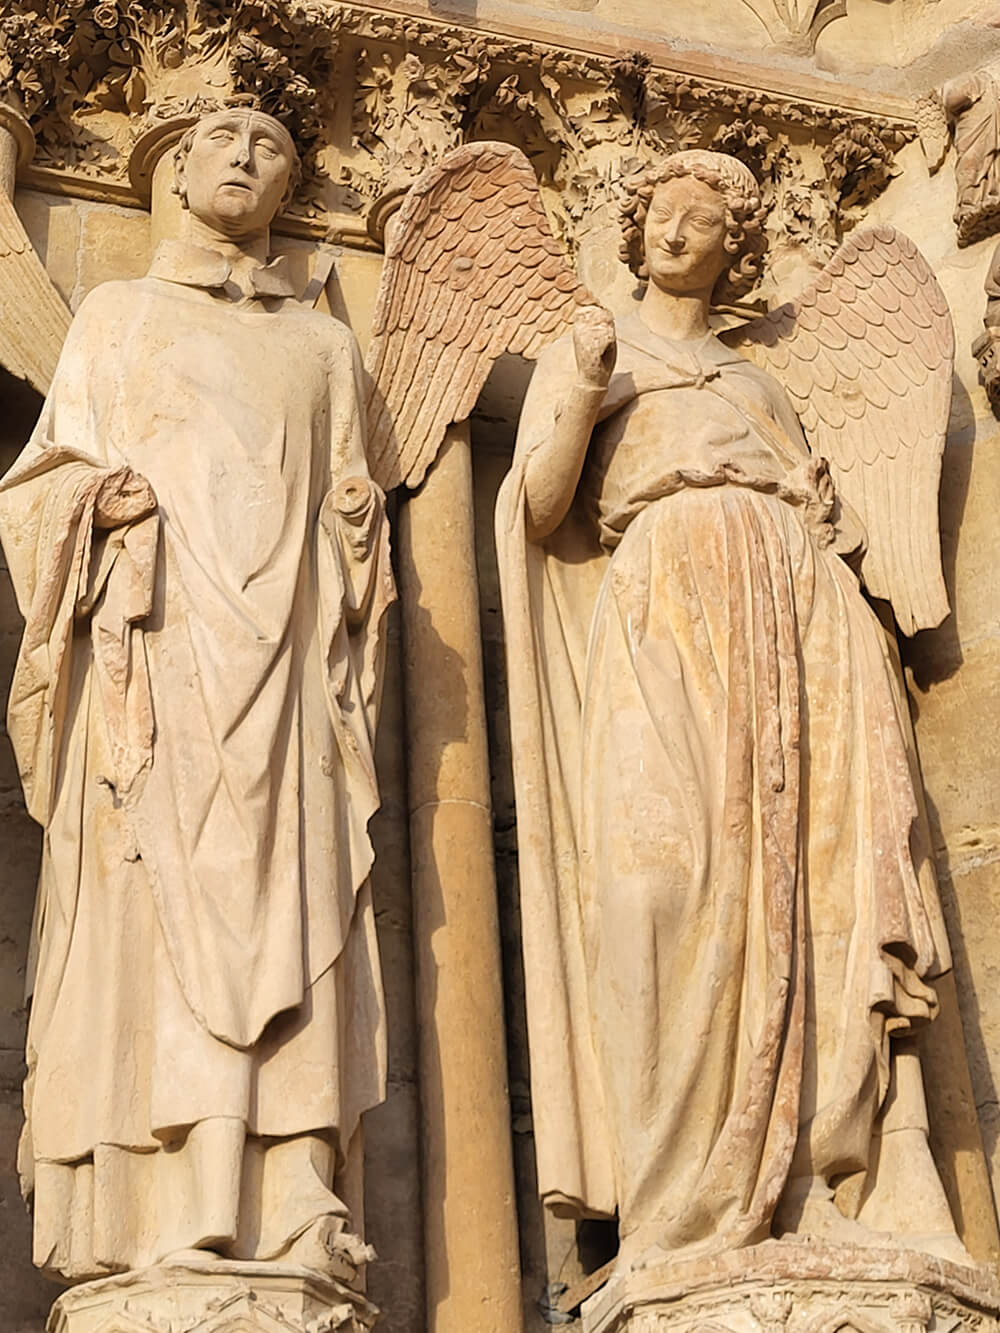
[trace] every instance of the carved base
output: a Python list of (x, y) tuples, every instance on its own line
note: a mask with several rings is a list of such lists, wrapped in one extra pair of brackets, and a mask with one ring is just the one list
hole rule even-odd
[(991, 1273), (981, 1267), (966, 1267), (914, 1252), (828, 1245), (806, 1238), (773, 1241), (712, 1258), (688, 1260), (638, 1271), (612, 1279), (582, 1307), (583, 1333), (754, 1333), (966, 1333), (997, 1333), (1000, 1328), (1000, 1287)]
[(46, 1333), (364, 1333), (373, 1328), (378, 1312), (365, 1298), (337, 1281), (305, 1268), (253, 1263), (193, 1260), (182, 1265), (162, 1264), (148, 1269), (83, 1284), (64, 1293), (55, 1303), (46, 1325)]

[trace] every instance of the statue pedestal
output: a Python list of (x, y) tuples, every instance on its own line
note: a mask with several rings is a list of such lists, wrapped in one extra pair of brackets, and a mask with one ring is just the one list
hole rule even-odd
[(995, 1333), (1000, 1327), (1000, 1285), (986, 1268), (963, 1266), (914, 1252), (827, 1244), (804, 1237), (768, 1241), (747, 1249), (712, 1257), (659, 1265), (613, 1278), (582, 1306), (583, 1333), (763, 1333), (940, 1333)]
[(46, 1333), (364, 1333), (373, 1328), (378, 1312), (363, 1296), (335, 1280), (305, 1268), (256, 1263), (193, 1260), (182, 1265), (165, 1264), (84, 1284), (66, 1291), (54, 1304), (46, 1326)]

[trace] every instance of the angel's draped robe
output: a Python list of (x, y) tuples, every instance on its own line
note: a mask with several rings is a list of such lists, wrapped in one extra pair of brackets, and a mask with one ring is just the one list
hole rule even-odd
[(497, 531), (508, 655), (533, 1103), (540, 1192), (552, 1207), (577, 1215), (618, 1215), (622, 1239), (672, 1252), (743, 1246), (767, 1235), (776, 1204), (792, 1172), (831, 1180), (867, 1169), (875, 1124), (890, 1079), (890, 1037), (933, 1015), (937, 999), (927, 981), (950, 963), (932, 871), (921, 837), (904, 701), (881, 628), (852, 571), (830, 545), (829, 501), (786, 394), (772, 378), (710, 338), (694, 343), (668, 343), (633, 317), (619, 321), (619, 356), (570, 514), (544, 544), (526, 538), (525, 471), (530, 452), (549, 438), (560, 403), (579, 389), (569, 338), (542, 354), (525, 402), (514, 465), (499, 497)]
[[(10, 728), (31, 813), (45, 826), (20, 1169), (35, 1201), (35, 1263), (77, 1278), (150, 1263), (172, 1251), (206, 1244), (236, 1258), (272, 1257), (317, 1217), (345, 1212), (331, 1187), (361, 1112), (382, 1098), (385, 1029), (368, 878), (372, 856), (366, 825), (377, 804), (371, 739), (380, 669), (380, 620), (393, 593), (381, 493), (368, 481), (360, 416), (360, 364), (352, 335), (338, 322), (296, 304), (279, 265), (256, 270), (253, 299), (233, 302), (223, 294), (229, 264), (216, 252), (167, 243), (145, 280), (104, 284), (85, 300), (74, 322), (34, 436), (0, 488), (0, 524), (26, 631), (11, 696)], [(107, 533), (93, 526), (95, 498), (102, 481), (125, 464), (151, 482), (157, 514)]]

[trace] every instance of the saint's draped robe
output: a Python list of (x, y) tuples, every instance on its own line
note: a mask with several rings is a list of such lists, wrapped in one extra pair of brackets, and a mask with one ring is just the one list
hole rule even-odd
[[(177, 1249), (204, 1245), (238, 1258), (271, 1258), (318, 1217), (346, 1211), (331, 1189), (361, 1113), (384, 1093), (384, 1019), (368, 877), (372, 856), (366, 825), (378, 803), (372, 752), (384, 612), (393, 595), (382, 495), (368, 478), (364, 452), (359, 355), (351, 333), (338, 322), (295, 303), (279, 261), (253, 273), (255, 296), (238, 302), (227, 297), (228, 262), (215, 252), (167, 242), (145, 280), (108, 283), (89, 294), (75, 319), (34, 436), (0, 487), (1, 532), (26, 630), (10, 698), (10, 729), (31, 814), (44, 826), (20, 1169), (35, 1210), (35, 1263), (74, 1278), (145, 1265)], [(123, 466), (148, 479), (158, 503), (155, 514), (108, 532), (94, 526), (99, 487)]]

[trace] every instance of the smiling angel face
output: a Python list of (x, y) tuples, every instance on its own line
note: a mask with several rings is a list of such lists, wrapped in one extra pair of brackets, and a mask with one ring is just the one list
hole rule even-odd
[[(738, 299), (751, 290), (760, 275), (766, 245), (765, 214), (757, 182), (746, 166), (735, 158), (708, 149), (682, 150), (646, 167), (626, 179), (622, 209), (623, 240), (619, 255), (641, 281), (651, 280), (655, 286), (678, 293), (704, 290), (707, 285), (716, 304)], [(706, 276), (716, 270), (714, 290)]]
[(679, 176), (660, 183), (655, 188), (646, 217), (643, 239), (646, 267), (650, 281), (662, 290), (678, 294), (710, 292), (730, 262), (725, 242), (728, 235), (726, 201), (720, 192), (704, 181), (691, 176)]
[(284, 202), (297, 160), (294, 146), (285, 128), (269, 116), (249, 109), (218, 112), (201, 120), (187, 136), (177, 157), (177, 187), (193, 216), (231, 239), (253, 234), (267, 227)]

